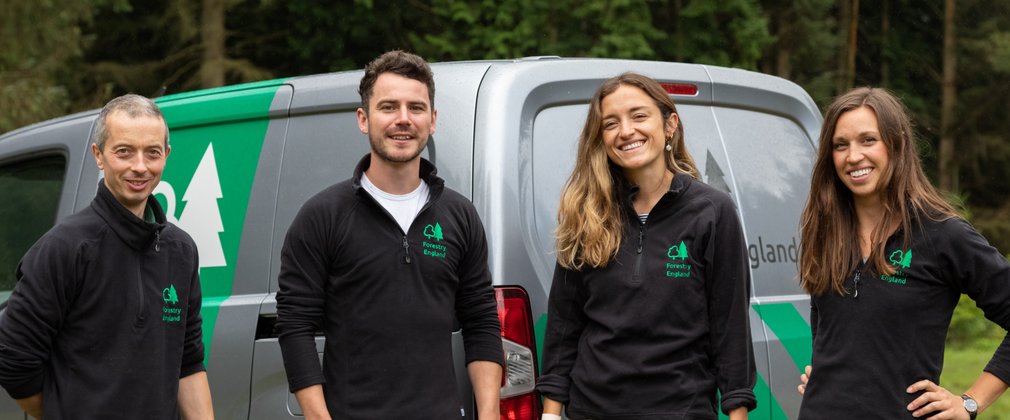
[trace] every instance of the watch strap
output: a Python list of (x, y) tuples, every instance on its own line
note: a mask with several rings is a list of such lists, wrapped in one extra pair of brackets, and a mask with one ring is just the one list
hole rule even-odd
[(970, 420), (975, 420), (977, 416), (978, 405), (976, 400), (966, 393), (961, 395), (962, 400), (963, 398), (964, 406), (965, 410), (968, 412)]

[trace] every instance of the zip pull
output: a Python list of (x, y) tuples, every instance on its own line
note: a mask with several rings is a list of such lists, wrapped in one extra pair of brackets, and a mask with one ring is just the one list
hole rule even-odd
[(156, 252), (160, 252), (160, 229), (156, 229), (155, 234), (155, 240), (154, 244), (155, 250)]
[(858, 286), (860, 278), (860, 271), (856, 271), (854, 279), (854, 290), (853, 299), (858, 298)]
[(637, 252), (639, 254), (641, 254), (643, 250), (644, 234), (644, 225), (640, 225), (639, 233), (639, 239), (638, 243)]
[(405, 234), (402, 239), (402, 242), (405, 253), (405, 263), (410, 265), (411, 261), (409, 251), (409, 246), (408, 242), (407, 237)]

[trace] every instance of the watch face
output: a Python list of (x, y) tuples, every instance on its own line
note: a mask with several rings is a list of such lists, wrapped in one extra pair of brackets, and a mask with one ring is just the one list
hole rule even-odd
[(973, 413), (977, 411), (977, 402), (973, 399), (964, 399), (964, 408), (971, 413)]

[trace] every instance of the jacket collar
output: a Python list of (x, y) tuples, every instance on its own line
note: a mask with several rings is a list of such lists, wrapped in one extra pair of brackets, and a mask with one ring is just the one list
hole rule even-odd
[(104, 179), (100, 179), (97, 194), (91, 206), (121, 240), (132, 248), (138, 250), (145, 249), (158, 239), (162, 230), (166, 227), (166, 216), (160, 204), (153, 195), (148, 197), (147, 206), (154, 215), (155, 223), (149, 223), (139, 218), (127, 209), (118, 201), (105, 184)]
[[(660, 199), (649, 213), (649, 219), (666, 214), (669, 209), (673, 207), (673, 203), (681, 196), (685, 194), (689, 189), (692, 179), (688, 174), (675, 172), (668, 190)], [(619, 180), (617, 183), (617, 190), (619, 195), (623, 200), (623, 204), (631, 220), (637, 220), (638, 216), (634, 209), (633, 203), (633, 199), (639, 190), (639, 186), (630, 184), (626, 178), (617, 171), (615, 179)]]
[[(419, 177), (425, 181), (428, 186), (430, 196), (429, 201), (432, 201), (441, 194), (444, 186), (444, 180), (437, 176), (437, 169), (434, 164), (424, 158), (420, 158)], [(355, 168), (352, 180), (354, 189), (356, 193), (366, 193), (361, 186), (361, 178), (365, 171), (369, 168), (371, 161), (371, 154), (366, 154), (359, 162)]]

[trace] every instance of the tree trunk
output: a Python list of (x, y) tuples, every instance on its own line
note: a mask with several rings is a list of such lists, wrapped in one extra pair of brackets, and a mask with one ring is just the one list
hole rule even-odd
[(956, 61), (955, 0), (945, 0), (944, 27), (943, 54), (942, 93), (939, 157), (939, 183), (942, 190), (955, 193), (957, 189), (957, 167), (954, 157), (954, 150), (955, 142), (953, 130), (954, 115), (957, 98), (956, 93)]
[(837, 67), (835, 76), (836, 84), (836, 94), (841, 94), (851, 89), (851, 85), (847, 83), (848, 79), (848, 52), (851, 47), (849, 37), (851, 23), (854, 19), (852, 11), (852, 0), (838, 0), (838, 8), (839, 12), (838, 19), (838, 32), (839, 36), (838, 45)]
[(674, 59), (676, 61), (681, 62), (685, 59), (683, 53), (684, 49), (683, 22), (681, 22), (682, 0), (674, 0), (674, 7), (675, 29), (675, 43), (676, 47)]
[(855, 76), (855, 70), (857, 47), (858, 42), (857, 38), (859, 22), (859, 0), (851, 0), (851, 14), (849, 22), (848, 47), (847, 49), (845, 91), (851, 90), (854, 86)]
[(225, 20), (226, 0), (202, 0), (201, 33), (201, 39), (203, 47), (202, 60), (200, 70), (201, 88), (208, 88), (224, 86), (225, 82)]
[(881, 0), (882, 4), (881, 31), (880, 47), (881, 51), (880, 64), (880, 86), (887, 88), (890, 84), (889, 46), (890, 16), (890, 0)]
[(786, 79), (791, 79), (791, 62), (792, 50), (794, 42), (794, 33), (792, 19), (787, 10), (788, 5), (779, 8), (775, 13), (778, 24), (778, 31), (777, 35), (778, 39), (776, 51), (776, 75)]

